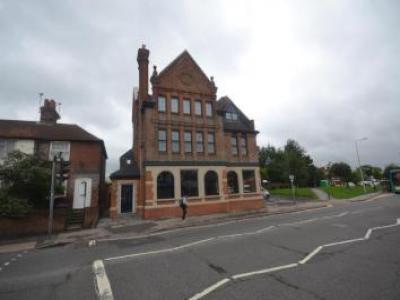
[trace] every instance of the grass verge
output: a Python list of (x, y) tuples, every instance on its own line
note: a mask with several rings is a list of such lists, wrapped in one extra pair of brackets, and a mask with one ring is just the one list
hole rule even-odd
[[(310, 188), (296, 188), (295, 191), (296, 198), (314, 199), (318, 199), (316, 195), (314, 194)], [(289, 188), (285, 188), (281, 189), (273, 189), (269, 190), (270, 194), (274, 196), (280, 196), (290, 198), (292, 198), (292, 190)]]
[[(333, 198), (340, 199), (347, 199), (356, 197), (364, 194), (364, 191), (362, 186), (357, 186), (355, 187), (350, 187), (352, 188), (346, 187), (331, 187), (329, 188), (325, 187), (321, 189), (325, 191), (326, 193), (330, 192), (330, 193)], [(379, 191), (379, 187), (377, 187), (375, 191), (373, 187), (367, 186), (366, 189), (367, 193), (371, 193)]]

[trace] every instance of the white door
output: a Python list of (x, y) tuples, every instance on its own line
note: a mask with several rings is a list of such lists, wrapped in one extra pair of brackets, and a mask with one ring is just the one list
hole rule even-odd
[(79, 178), (75, 180), (74, 191), (73, 208), (76, 209), (87, 207), (89, 207), (91, 202), (91, 179), (89, 178)]

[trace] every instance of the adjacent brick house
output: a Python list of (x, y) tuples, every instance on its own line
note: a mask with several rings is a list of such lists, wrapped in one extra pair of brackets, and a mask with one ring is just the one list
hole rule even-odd
[(70, 162), (69, 178), (66, 182), (65, 200), (63, 204), (56, 202), (56, 206), (63, 206), (70, 209), (70, 213), (75, 213), (75, 221), (81, 222), (84, 227), (89, 227), (96, 224), (100, 209), (105, 210), (104, 203), (104, 193), (105, 163), (107, 156), (103, 141), (76, 125), (56, 123), (60, 117), (56, 110), (56, 101), (46, 99), (41, 109), (41, 116), (40, 121), (0, 120), (0, 163), (12, 150), (19, 150), (25, 153), (37, 155), (43, 159), (51, 160), (54, 155), (61, 152), (63, 159)]
[(186, 194), (189, 204), (189, 215), (205, 214), (241, 210), (257, 209), (264, 206), (260, 192), (260, 178), (258, 164), (258, 148), (256, 142), (257, 133), (253, 121), (248, 119), (228, 96), (217, 100), (217, 88), (212, 77), (209, 79), (186, 50), (181, 54), (164, 69), (158, 73), (155, 66), (150, 80), (152, 85), (152, 95), (148, 94), (149, 76), (148, 78), (149, 50), (143, 47), (138, 50), (137, 60), (139, 67), (139, 89), (133, 100), (132, 120), (133, 124), (133, 149), (121, 156), (121, 169), (109, 176), (112, 180), (111, 213), (112, 218), (123, 212), (135, 212), (144, 218), (159, 218), (179, 216), (178, 198)]

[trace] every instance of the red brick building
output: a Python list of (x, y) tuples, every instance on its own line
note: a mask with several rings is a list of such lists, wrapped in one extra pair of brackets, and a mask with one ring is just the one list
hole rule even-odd
[(121, 168), (110, 176), (112, 180), (111, 217), (126, 212), (135, 212), (144, 218), (160, 218), (177, 216), (181, 213), (177, 202), (183, 195), (187, 196), (189, 204), (188, 213), (194, 215), (232, 211), (257, 209), (264, 206), (260, 192), (260, 178), (258, 164), (258, 148), (256, 142), (257, 133), (253, 121), (248, 119), (228, 96), (217, 100), (217, 88), (212, 77), (208, 78), (186, 50), (160, 72), (154, 67), (150, 80), (152, 87), (152, 95), (148, 93), (149, 79), (148, 72), (149, 50), (143, 47), (138, 50), (137, 58), (139, 69), (139, 89), (133, 100), (132, 120), (133, 124), (133, 149), (121, 156)]
[(18, 150), (28, 154), (36, 155), (43, 159), (50, 160), (57, 154), (61, 153), (63, 159), (70, 162), (69, 178), (65, 183), (65, 197), (59, 197), (60, 201), (56, 201), (56, 207), (62, 207), (69, 211), (65, 226), (70, 223), (78, 227), (82, 226), (89, 227), (96, 224), (101, 209), (106, 211), (104, 194), (105, 164), (107, 156), (103, 141), (77, 125), (56, 123), (60, 117), (56, 109), (55, 101), (46, 99), (41, 109), (41, 121), (0, 120), (0, 164), (11, 151)]

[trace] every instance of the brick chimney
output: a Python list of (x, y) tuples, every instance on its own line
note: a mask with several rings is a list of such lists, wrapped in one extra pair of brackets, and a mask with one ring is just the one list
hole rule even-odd
[(55, 124), (60, 117), (60, 116), (56, 110), (56, 103), (53, 99), (49, 100), (50, 99), (45, 99), (44, 104), (40, 109), (40, 121), (46, 123)]
[(149, 59), (148, 61), (150, 51), (148, 49), (147, 50), (145, 45), (142, 45), (142, 47), (138, 49), (137, 59), (139, 72), (139, 88), (138, 95), (139, 103), (143, 103), (142, 102), (147, 100), (148, 94), (148, 83), (149, 79), (148, 74), (148, 69)]

